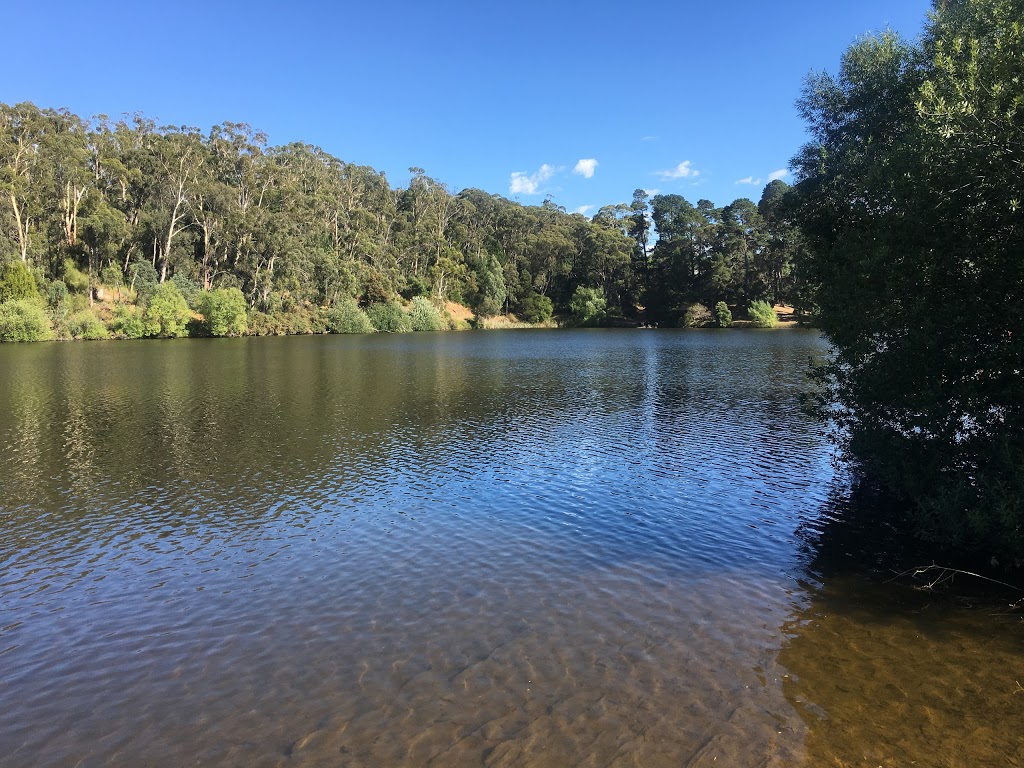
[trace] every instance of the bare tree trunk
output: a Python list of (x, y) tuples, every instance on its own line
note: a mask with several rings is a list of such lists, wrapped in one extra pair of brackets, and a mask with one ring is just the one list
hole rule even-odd
[(15, 195), (11, 191), (10, 198), (15, 218), (20, 250), (21, 260), (27, 263), (27, 251), (29, 243), (28, 234), (28, 224), (27, 217), (23, 220), (22, 214), (17, 202)]

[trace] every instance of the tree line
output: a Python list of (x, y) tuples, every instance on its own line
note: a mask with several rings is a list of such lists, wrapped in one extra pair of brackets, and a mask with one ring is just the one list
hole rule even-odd
[[(758, 206), (745, 198), (720, 209), (704, 199), (694, 206), (680, 196), (636, 192), (631, 203), (604, 206), (591, 218), (568, 213), (550, 200), (529, 207), (474, 188), (454, 192), (416, 167), (407, 186), (393, 187), (382, 172), (343, 161), (304, 142), (270, 147), (265, 135), (241, 123), (223, 123), (204, 133), (194, 127), (158, 126), (140, 114), (114, 121), (102, 116), (86, 120), (66, 110), (0, 103), (0, 264), (26, 267), (58, 335), (77, 335), (68, 315), (112, 324), (93, 303), (96, 295), (113, 295), (123, 318), (145, 313), (158, 288), (169, 283), (195, 314), (213, 291), (232, 291), (232, 305), (244, 305), (247, 328), (269, 333), (325, 330), (330, 309), (402, 305), (419, 296), (441, 308), (447, 300), (465, 304), (480, 317), (513, 313), (526, 322), (542, 322), (557, 314), (596, 324), (613, 317), (675, 324), (691, 304), (725, 302), (741, 310), (754, 300), (793, 301), (798, 293), (793, 263), (798, 247), (795, 231), (778, 205), (787, 185), (773, 181)], [(0, 299), (25, 298), (0, 282)], [(168, 328), (151, 322), (144, 335), (164, 335)]]

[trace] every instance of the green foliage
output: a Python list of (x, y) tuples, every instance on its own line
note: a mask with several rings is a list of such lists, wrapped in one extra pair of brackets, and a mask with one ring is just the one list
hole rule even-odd
[(128, 269), (129, 274), (130, 286), (136, 290), (141, 304), (147, 302), (156, 290), (159, 284), (159, 277), (155, 269), (150, 262), (140, 260), (131, 262)]
[(329, 331), (336, 334), (347, 333), (372, 333), (375, 329), (366, 313), (358, 305), (354, 300), (347, 300), (337, 304), (327, 312), (327, 326)]
[(793, 209), (809, 246), (804, 270), (818, 310), (818, 324), (835, 349), (831, 361), (819, 369), (819, 413), (835, 422), (850, 461), (912, 507), (918, 534), (943, 545), (1017, 557), (1024, 555), (1024, 376), (1024, 211), (1019, 172), (1024, 165), (1024, 79), (1020, 76), (1024, 45), (1021, 0), (961, 0), (938, 4), (921, 40), (911, 45), (889, 33), (862, 39), (845, 53), (838, 76), (813, 75), (805, 85), (800, 106), (813, 138), (794, 161), (799, 177)]
[[(612, 213), (590, 221), (549, 201), (540, 206), (527, 206), (471, 188), (455, 194), (417, 168), (406, 188), (393, 188), (384, 174), (346, 162), (306, 143), (268, 148), (265, 136), (241, 124), (224, 123), (205, 134), (194, 128), (161, 127), (141, 116), (113, 123), (104, 118), (86, 121), (64, 110), (43, 109), (24, 103), (12, 106), (0, 104), (0, 147), (33, 147), (32, 153), (0, 152), (0, 183), (6, 192), (0, 259), (22, 261), (37, 269), (36, 284), (62, 279), (73, 295), (86, 296), (97, 283), (112, 288), (118, 300), (133, 296), (144, 309), (161, 283), (172, 280), (191, 309), (198, 309), (199, 285), (241, 289), (248, 305), (262, 314), (257, 325), (262, 331), (319, 332), (328, 321), (316, 307), (332, 306), (349, 297), (361, 297), (363, 304), (389, 303), (398, 296), (459, 300), (484, 317), (523, 304), (532, 293), (547, 295), (556, 311), (566, 311), (575, 285), (599, 286), (611, 307), (631, 313), (640, 291), (630, 256), (648, 243), (647, 203), (643, 193), (630, 205), (605, 206)], [(120, 272), (126, 254), (132, 261)]]
[(419, 296), (412, 299), (409, 315), (412, 331), (439, 331), (445, 329), (447, 324), (436, 306), (424, 297)]
[(206, 333), (216, 337), (244, 335), (248, 331), (247, 308), (244, 296), (238, 288), (222, 288), (203, 293), (196, 300), (204, 319), (202, 325)]
[[(184, 275), (176, 274), (170, 279), (178, 289), (190, 309), (202, 312), (200, 308), (201, 301), (205, 298), (204, 293), (201, 287), (198, 283)], [(215, 335), (238, 335), (236, 334), (212, 334)], [(244, 307), (244, 297), (242, 301)]]
[(27, 266), (22, 261), (11, 261), (4, 265), (0, 271), (0, 303), (25, 299), (36, 299), (38, 294), (35, 278)]
[(405, 284), (400, 291), (400, 295), (405, 299), (410, 300), (415, 297), (425, 295), (429, 293), (430, 287), (427, 281), (420, 276), (414, 275), (406, 278)]
[(110, 338), (110, 333), (98, 316), (92, 310), (84, 310), (71, 315), (67, 320), (67, 330), (74, 339), (97, 340)]
[(303, 305), (294, 305), (290, 311), (279, 310), (268, 313), (257, 311), (250, 313), (249, 320), (249, 333), (256, 336), (279, 335), (302, 335), (326, 333), (330, 331), (330, 313), (311, 306)]
[(102, 283), (116, 289), (120, 289), (123, 285), (123, 275), (119, 267), (111, 265), (102, 269), (100, 273), (100, 278)]
[(553, 312), (553, 303), (549, 297), (534, 292), (527, 295), (520, 304), (517, 313), (520, 319), (528, 323), (544, 323), (551, 319)]
[(259, 311), (255, 311), (250, 314), (249, 321), (249, 331), (251, 335), (258, 336), (287, 335), (288, 331), (288, 326), (279, 316)]
[(476, 275), (477, 295), (473, 306), (478, 314), (484, 316), (492, 316), (500, 313), (508, 295), (501, 264), (493, 254), (488, 254), (477, 268)]
[(38, 301), (33, 299), (16, 299), (0, 303), (0, 342), (19, 342), (48, 340), (53, 338), (53, 332), (48, 318), (45, 311)]
[(682, 318), (681, 323), (683, 327), (702, 327), (708, 325), (712, 322), (712, 316), (707, 307), (702, 304), (696, 303), (689, 306), (686, 310)]
[(141, 312), (134, 306), (119, 304), (115, 309), (111, 329), (116, 337), (127, 339), (140, 339), (146, 335), (147, 326)]
[(376, 303), (369, 306), (366, 312), (374, 328), (381, 332), (410, 332), (412, 328), (411, 319), (397, 302), (389, 302), (387, 303)]
[(69, 293), (67, 286), (62, 280), (54, 280), (47, 287), (47, 305), (54, 309), (58, 309), (67, 301)]
[(715, 315), (715, 321), (718, 327), (729, 327), (732, 323), (732, 313), (725, 301), (720, 301), (716, 303), (714, 311)]
[(580, 285), (573, 294), (569, 307), (574, 324), (581, 326), (597, 326), (602, 324), (607, 317), (605, 297), (601, 289), (587, 288)]
[(191, 313), (184, 299), (173, 282), (165, 282), (158, 287), (153, 294), (144, 315), (147, 336), (155, 336), (168, 338), (181, 337), (187, 335), (186, 325), (191, 318)]
[(778, 320), (772, 304), (763, 300), (753, 301), (748, 307), (747, 312), (749, 317), (752, 322), (752, 326), (756, 328), (774, 328), (778, 325)]
[(89, 276), (77, 268), (74, 262), (70, 259), (65, 259), (63, 265), (63, 281), (71, 292), (80, 294), (84, 294), (88, 293), (90, 285)]

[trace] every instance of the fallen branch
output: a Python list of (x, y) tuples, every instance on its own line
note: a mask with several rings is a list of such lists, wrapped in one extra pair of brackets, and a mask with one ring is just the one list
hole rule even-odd
[(979, 574), (958, 569), (933, 564), (928, 566), (915, 567), (895, 575), (889, 582), (908, 576), (917, 577), (936, 570), (939, 574), (927, 584), (915, 586), (915, 589), (926, 590), (931, 590), (954, 579), (956, 575), (965, 575), (1003, 586), (1015, 591), (1021, 591), (1017, 586)]

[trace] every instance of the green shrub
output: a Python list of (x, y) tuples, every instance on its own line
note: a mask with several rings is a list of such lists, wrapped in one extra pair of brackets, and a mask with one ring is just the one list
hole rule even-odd
[(719, 301), (715, 306), (715, 318), (716, 324), (720, 327), (729, 327), (732, 323), (732, 314), (727, 304), (723, 301)]
[(139, 339), (146, 335), (146, 325), (143, 316), (136, 307), (120, 304), (115, 308), (114, 317), (110, 328), (118, 338), (132, 339)]
[(135, 289), (140, 303), (145, 304), (156, 290), (159, 284), (159, 277), (153, 265), (147, 261), (141, 260), (130, 263), (128, 271), (131, 287)]
[(374, 333), (374, 327), (366, 313), (360, 309), (354, 300), (350, 300), (339, 303), (327, 312), (327, 322), (328, 330), (332, 333)]
[(100, 273), (101, 282), (119, 291), (123, 285), (123, 275), (121, 269), (117, 266), (111, 265), (102, 269)]
[(413, 331), (439, 331), (444, 329), (447, 324), (438, 309), (426, 297), (418, 296), (412, 299), (410, 314), (411, 327)]
[(405, 283), (399, 291), (399, 294), (406, 299), (410, 299), (428, 294), (430, 290), (430, 286), (423, 277), (413, 276), (406, 277)]
[(549, 297), (533, 292), (523, 299), (519, 306), (518, 311), (519, 319), (529, 323), (542, 323), (550, 320), (553, 313), (553, 303)]
[(0, 303), (0, 342), (42, 341), (52, 339), (53, 333), (50, 323), (45, 311), (38, 300), (28, 299), (19, 299)]
[(284, 335), (287, 331), (279, 316), (258, 311), (253, 311), (249, 318), (249, 331), (252, 335), (259, 336), (267, 336)]
[(47, 302), (50, 307), (56, 309), (60, 307), (66, 302), (69, 294), (67, 286), (62, 280), (55, 280), (48, 285), (47, 290)]
[(748, 308), (748, 315), (752, 322), (753, 327), (762, 328), (774, 328), (777, 324), (777, 317), (772, 305), (766, 301), (762, 300), (758, 300), (751, 303)]
[(202, 327), (209, 335), (217, 337), (244, 335), (248, 329), (247, 308), (244, 296), (238, 288), (220, 288), (212, 291), (202, 293), (198, 299), (199, 310), (204, 318)]
[(172, 338), (185, 336), (187, 332), (186, 325), (191, 317), (191, 313), (184, 299), (173, 282), (165, 282), (158, 287), (153, 294), (145, 313), (146, 335)]
[(712, 316), (707, 307), (700, 303), (696, 303), (689, 306), (686, 310), (681, 320), (682, 325), (689, 328), (702, 327), (710, 324), (712, 320)]
[(408, 332), (412, 330), (412, 325), (409, 317), (404, 311), (401, 306), (394, 302), (370, 304), (366, 312), (373, 326), (377, 331), (386, 332)]
[(63, 281), (71, 293), (83, 294), (87, 294), (90, 286), (90, 280), (87, 274), (79, 270), (72, 259), (65, 259), (63, 265)]
[(38, 294), (35, 278), (25, 263), (18, 260), (7, 263), (0, 271), (0, 303), (25, 299), (35, 299)]
[(293, 302), (290, 310), (282, 310), (279, 316), (287, 334), (298, 335), (328, 333), (328, 322), (326, 310), (310, 305)]
[(602, 324), (606, 317), (606, 300), (601, 290), (583, 287), (581, 286), (576, 289), (570, 301), (570, 310), (574, 323), (581, 326), (596, 326)]
[(181, 274), (176, 274), (170, 279), (178, 289), (190, 309), (200, 311), (199, 305), (204, 295), (202, 288), (197, 282), (186, 276)]
[(84, 310), (69, 317), (67, 321), (67, 330), (73, 338), (91, 340), (108, 339), (110, 335), (106, 327), (96, 314), (90, 310)]

